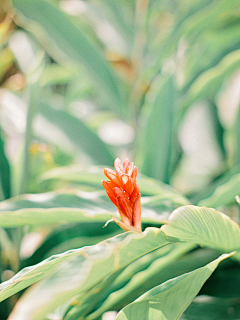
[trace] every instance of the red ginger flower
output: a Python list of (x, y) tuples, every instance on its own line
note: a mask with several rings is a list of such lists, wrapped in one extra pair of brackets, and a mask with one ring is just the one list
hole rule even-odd
[(117, 158), (114, 163), (115, 171), (107, 168), (104, 169), (104, 173), (111, 181), (102, 181), (103, 186), (111, 201), (117, 206), (122, 222), (117, 219), (113, 217), (112, 218), (116, 223), (120, 225), (125, 231), (131, 230), (141, 232), (141, 213), (140, 190), (138, 185), (136, 181), (137, 173), (137, 169), (133, 162), (130, 162), (127, 158), (121, 165), (121, 160)]

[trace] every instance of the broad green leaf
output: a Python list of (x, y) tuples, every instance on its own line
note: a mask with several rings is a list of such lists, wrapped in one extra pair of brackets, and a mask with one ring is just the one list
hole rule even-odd
[(11, 195), (11, 187), (10, 170), (10, 166), (7, 158), (4, 151), (4, 142), (1, 136), (1, 128), (0, 130), (0, 185), (1, 183), (0, 189), (1, 189), (5, 199), (10, 197)]
[(137, 319), (166, 320), (175, 320), (179, 319), (184, 310), (188, 307), (203, 285), (213, 272), (221, 261), (231, 256), (233, 254), (224, 254), (217, 259), (205, 266), (189, 273), (184, 274), (176, 278), (169, 280), (145, 293), (134, 302), (122, 309), (117, 316), (116, 320), (133, 320)]
[[(176, 244), (170, 251), (164, 254), (164, 248), (159, 249), (158, 256), (162, 252), (162, 256), (157, 257), (151, 261), (152, 263), (146, 269), (136, 272), (134, 269), (138, 263), (138, 261), (136, 261), (123, 271), (124, 275), (120, 275), (113, 283), (113, 288), (119, 285), (119, 280), (122, 281), (128, 276), (128, 281), (126, 285), (111, 293), (109, 296), (100, 307), (100, 308), (91, 314), (86, 318), (90, 320), (97, 319), (105, 312), (109, 310), (113, 310), (121, 308), (125, 305), (131, 302), (135, 299), (141, 294), (152, 287), (145, 285), (150, 281), (152, 284), (152, 278), (162, 274), (162, 277), (164, 277), (164, 272), (167, 268), (171, 268), (171, 265), (177, 262), (179, 258), (191, 250), (195, 247), (195, 245), (189, 244)], [(66, 318), (66, 320), (72, 320), (77, 317), (81, 315), (81, 299), (78, 308), (76, 308), (74, 313), (72, 309), (72, 315)], [(140, 259), (141, 260), (152, 258), (147, 256)], [(160, 282), (155, 282), (152, 286), (156, 286)], [(145, 290), (141, 290), (143, 286)], [(149, 254), (153, 255), (154, 253)]]
[(98, 164), (110, 165), (114, 162), (114, 158), (108, 149), (105, 143), (88, 127), (81, 120), (62, 110), (56, 109), (44, 103), (41, 103), (40, 108), (40, 113), (49, 121), (63, 131), (66, 135), (76, 147), (85, 152), (92, 160)]
[(105, 59), (89, 40), (81, 30), (74, 25), (72, 21), (66, 15), (50, 2), (43, 0), (13, 0), (13, 5), (21, 15), (21, 23), (23, 25), (28, 29), (36, 34), (36, 37), (42, 41), (46, 48), (56, 60), (66, 61), (66, 57), (71, 61), (85, 66), (87, 71), (103, 93), (109, 98), (112, 103), (112, 106), (120, 108), (121, 100), (118, 84), (119, 81), (110, 66), (107, 64)]
[[(26, 225), (30, 225), (59, 224), (70, 222), (102, 222), (103, 226), (111, 217), (111, 215), (119, 217), (117, 209), (112, 203), (104, 191), (98, 192), (84, 192), (73, 189), (67, 192), (51, 192), (39, 194), (27, 194), (14, 197), (0, 203), (0, 227), (18, 227)], [(163, 206), (164, 202), (169, 202), (168, 196), (166, 199), (159, 197), (142, 197), (142, 223), (150, 223), (161, 224), (168, 218), (169, 208), (174, 208), (178, 205), (168, 206)], [(167, 208), (168, 210), (162, 211)]]
[[(37, 291), (43, 299), (37, 299), (37, 303), (29, 303), (29, 308), (25, 308), (23, 318), (35, 320), (44, 318), (48, 313), (52, 311), (58, 306), (77, 295), (88, 290), (101, 281), (107, 276), (134, 261), (144, 255), (150, 252), (168, 244), (164, 237), (163, 233), (158, 228), (148, 228), (143, 234), (125, 233), (109, 239), (97, 244), (97, 245), (69, 251), (59, 255), (53, 256), (46, 260), (34, 266), (26, 268), (21, 271), (12, 278), (0, 285), (0, 299), (3, 300), (39, 280), (51, 275), (51, 277), (41, 282), (37, 286)], [(34, 293), (34, 287), (30, 295), (24, 299), (36, 299)]]
[[(31, 265), (36, 264), (52, 255), (58, 254), (68, 250), (80, 248), (85, 246), (94, 245), (110, 237), (112, 237), (122, 232), (118, 225), (114, 223), (109, 224), (107, 228), (103, 228), (103, 222), (97, 222), (91, 221), (91, 223), (87, 222), (85, 223), (83, 222), (74, 224), (62, 225), (56, 227), (48, 234), (44, 240), (34, 252), (30, 255), (28, 254), (22, 255), (21, 268)], [(27, 235), (30, 243), (31, 239), (31, 233)]]
[(235, 196), (239, 194), (240, 194), (240, 173), (233, 175), (227, 182), (217, 187), (211, 196), (205, 199), (201, 200), (198, 204), (200, 206), (218, 207), (219, 206), (224, 205), (226, 206), (236, 202), (235, 200)]
[(143, 143), (143, 147), (145, 158), (141, 169), (143, 173), (151, 177), (153, 177), (168, 183), (170, 176), (170, 168), (173, 145), (173, 130), (175, 115), (175, 90), (173, 76), (168, 76), (163, 79), (160, 85), (158, 93), (155, 99), (154, 104), (148, 119), (148, 122), (145, 129), (145, 134)]
[(181, 241), (186, 241), (213, 248), (219, 249), (226, 252), (237, 250), (240, 250), (240, 229), (238, 224), (232, 220), (226, 215), (212, 208), (200, 207), (190, 205), (181, 207), (173, 211), (173, 212), (169, 217), (168, 223), (161, 228), (166, 235), (167, 236), (177, 238)]

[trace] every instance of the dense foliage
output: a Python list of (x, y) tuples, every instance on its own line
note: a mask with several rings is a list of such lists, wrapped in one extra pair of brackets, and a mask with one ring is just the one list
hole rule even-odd
[[(0, 272), (0, 318), (9, 320), (84, 319), (177, 319), (187, 320), (212, 319), (236, 320), (240, 318), (240, 267), (239, 197), (240, 193), (240, 72), (240, 8), (238, 0), (61, 0), (2, 0), (0, 6)], [(141, 192), (143, 233), (124, 232), (113, 222), (102, 228), (111, 215), (119, 217), (117, 210), (107, 197), (101, 184), (104, 167), (112, 167), (116, 157), (133, 159), (138, 168), (138, 182)]]

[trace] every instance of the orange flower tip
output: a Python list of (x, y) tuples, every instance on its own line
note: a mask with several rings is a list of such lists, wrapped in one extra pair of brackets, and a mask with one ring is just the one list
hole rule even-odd
[(124, 162), (123, 163), (123, 168), (124, 172), (125, 172), (127, 168), (130, 164), (130, 161), (126, 158)]

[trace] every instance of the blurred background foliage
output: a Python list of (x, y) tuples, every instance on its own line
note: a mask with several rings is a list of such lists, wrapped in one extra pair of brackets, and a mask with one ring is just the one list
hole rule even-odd
[[(139, 182), (143, 200), (143, 226), (159, 226), (176, 207), (190, 203), (217, 208), (239, 222), (239, 206), (234, 198), (240, 191), (240, 7), (238, 0), (87, 0), (12, 0), (2, 0), (0, 7), (0, 198), (0, 210), (4, 212), (27, 208), (37, 213), (39, 209), (60, 208), (80, 208), (97, 216), (95, 221), (81, 221), (82, 217), (63, 218), (64, 226), (56, 217), (49, 221), (40, 215), (21, 221), (13, 220), (0, 225), (8, 229), (1, 229), (1, 267), (2, 281), (6, 280), (21, 268), (38, 262), (54, 253), (96, 243), (120, 232), (118, 227), (113, 225), (102, 229), (106, 216), (96, 215), (115, 211), (101, 187), (102, 171), (103, 166), (112, 167), (114, 159), (127, 157), (137, 165), (139, 172)], [(226, 305), (230, 311), (223, 319), (238, 319), (231, 293), (224, 302), (218, 297), (210, 301), (195, 302), (187, 311), (183, 319), (199, 319), (191, 317), (195, 310), (209, 310), (212, 319), (220, 319), (220, 315), (212, 316), (215, 307)], [(0, 319), (6, 318), (18, 297), (14, 296), (2, 304)], [(195, 251), (196, 264), (206, 263), (216, 256), (215, 252), (208, 250), (204, 262), (202, 253), (205, 249)], [(182, 260), (175, 275), (187, 269), (188, 262)], [(238, 273), (236, 265), (225, 267)], [(223, 283), (225, 274), (230, 277), (230, 272), (221, 272)], [(164, 279), (157, 279), (151, 286), (161, 283)]]

